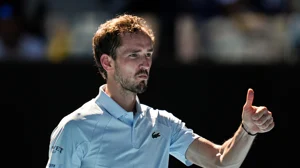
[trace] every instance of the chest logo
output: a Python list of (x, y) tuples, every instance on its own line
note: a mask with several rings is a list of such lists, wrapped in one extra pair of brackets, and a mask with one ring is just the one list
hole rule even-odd
[(153, 140), (154, 138), (158, 138), (160, 135), (160, 133), (158, 132), (153, 132), (152, 135)]

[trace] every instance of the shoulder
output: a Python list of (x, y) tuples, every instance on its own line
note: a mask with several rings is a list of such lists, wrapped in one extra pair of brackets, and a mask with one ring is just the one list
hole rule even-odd
[(65, 133), (63, 134), (68, 134), (81, 135), (89, 139), (93, 136), (94, 131), (96, 127), (99, 127), (99, 122), (102, 123), (109, 120), (111, 117), (101, 110), (97, 105), (94, 100), (95, 99), (92, 99), (84, 104), (80, 107), (66, 116), (62, 118), (57, 126), (53, 131), (51, 135), (51, 137), (55, 137), (63, 131)]
[(70, 127), (72, 127), (76, 125), (80, 126), (84, 126), (86, 124), (95, 124), (99, 121), (97, 120), (101, 120), (105, 114), (104, 113), (97, 105), (94, 100), (95, 99), (92, 99), (84, 104), (80, 107), (66, 116), (60, 121), (60, 125), (66, 126), (70, 125)]
[(141, 108), (145, 116), (145, 117), (149, 118), (153, 120), (154, 119), (158, 122), (167, 126), (171, 126), (169, 125), (173, 123), (176, 122), (177, 122), (178, 118), (176, 117), (170, 112), (166, 110), (160, 109), (155, 109), (152, 107), (148, 106), (144, 104), (141, 104)]

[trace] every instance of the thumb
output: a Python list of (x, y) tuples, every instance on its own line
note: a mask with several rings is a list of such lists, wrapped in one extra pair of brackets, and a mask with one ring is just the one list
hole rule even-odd
[(251, 107), (253, 103), (254, 97), (254, 93), (253, 89), (249, 88), (247, 94), (246, 101), (244, 106), (247, 108), (247, 107)]

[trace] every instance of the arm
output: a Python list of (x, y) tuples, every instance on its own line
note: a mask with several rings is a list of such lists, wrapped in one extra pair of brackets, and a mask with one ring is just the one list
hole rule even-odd
[(46, 168), (79, 168), (81, 164), (81, 161), (88, 146), (87, 142), (83, 141), (82, 141), (78, 138), (80, 134), (80, 130), (79, 129), (74, 122), (68, 122), (66, 125), (57, 127), (53, 132), (51, 136), (51, 139), (49, 147), (49, 153)]
[(248, 152), (250, 148), (255, 137), (247, 134), (240, 125), (233, 137), (224, 142), (222, 145), (218, 145), (202, 137), (195, 140), (193, 142), (189, 147), (186, 154), (187, 159), (191, 161), (195, 164), (202, 167), (240, 167)]
[(251, 147), (256, 135), (249, 135), (251, 134), (262, 133), (270, 131), (274, 126), (273, 118), (272, 117), (272, 113), (268, 111), (266, 107), (260, 107), (252, 106), (254, 95), (253, 90), (249, 88), (246, 102), (243, 108), (242, 119), (242, 123), (245, 127), (243, 129), (241, 124), (238, 129), (235, 133), (233, 137), (226, 141), (221, 145), (214, 144), (214, 143), (202, 137), (195, 140), (193, 142), (189, 147), (186, 153), (186, 158), (191, 161), (195, 164), (202, 167), (227, 167), (231, 168), (236, 167), (240, 167)]

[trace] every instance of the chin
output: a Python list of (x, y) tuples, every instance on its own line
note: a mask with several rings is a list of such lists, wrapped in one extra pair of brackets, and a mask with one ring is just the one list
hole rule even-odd
[(137, 91), (136, 94), (140, 94), (144, 93), (147, 89), (148, 88), (144, 88), (142, 89)]
[(136, 89), (136, 93), (140, 94), (141, 93), (145, 92), (147, 89), (147, 84), (144, 80), (144, 82), (141, 82), (137, 85)]

